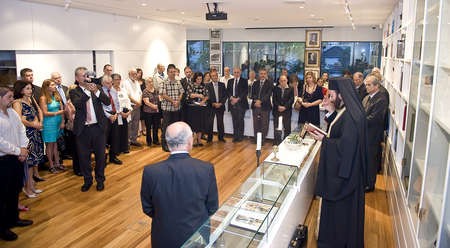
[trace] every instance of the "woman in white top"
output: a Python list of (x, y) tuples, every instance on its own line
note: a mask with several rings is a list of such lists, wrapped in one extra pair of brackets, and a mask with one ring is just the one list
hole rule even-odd
[(131, 102), (128, 96), (126, 89), (120, 86), (122, 78), (120, 74), (115, 73), (111, 75), (113, 82), (113, 88), (117, 91), (117, 95), (119, 100), (119, 109), (117, 112), (119, 113), (118, 117), (119, 133), (120, 138), (119, 139), (119, 148), (118, 153), (129, 153), (128, 134), (128, 122), (130, 118), (130, 114), (132, 109)]

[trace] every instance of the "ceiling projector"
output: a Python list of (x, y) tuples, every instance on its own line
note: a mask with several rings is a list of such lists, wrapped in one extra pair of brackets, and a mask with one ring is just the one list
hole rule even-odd
[(206, 13), (206, 20), (227, 20), (227, 13), (223, 12), (218, 10), (218, 3), (211, 3), (214, 5), (214, 9), (212, 12), (210, 9), (209, 3), (206, 3), (208, 9), (208, 13)]

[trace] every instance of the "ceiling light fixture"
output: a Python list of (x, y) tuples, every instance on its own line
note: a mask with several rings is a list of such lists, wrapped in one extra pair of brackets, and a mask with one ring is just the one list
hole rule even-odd
[(63, 1), (65, 2), (64, 8), (66, 12), (67, 11), (70, 9), (72, 2), (71, 0), (67, 0)]
[(348, 0), (344, 0), (345, 2), (344, 9), (347, 16), (351, 23), (352, 29), (354, 30), (356, 29), (355, 26), (353, 18), (350, 7)]
[(146, 7), (148, 4), (146, 2), (142, 2), (140, 5), (143, 7)]

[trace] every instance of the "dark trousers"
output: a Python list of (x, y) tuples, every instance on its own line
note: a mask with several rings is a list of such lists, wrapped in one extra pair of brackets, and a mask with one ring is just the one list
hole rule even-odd
[(164, 148), (168, 149), (165, 137), (165, 133), (166, 129), (169, 125), (173, 123), (181, 120), (181, 112), (179, 111), (163, 111), (162, 133), (161, 137), (162, 143), (163, 148)]
[[(292, 110), (286, 110), (283, 112), (275, 111), (273, 112), (274, 120), (273, 119), (274, 127), (274, 140), (279, 141), (281, 141), (285, 139), (291, 132), (291, 122)], [(281, 138), (282, 131), (277, 131), (278, 127), (278, 119), (281, 115), (282, 117), (282, 121), (284, 134)]]
[(105, 137), (104, 130), (97, 124), (93, 124), (95, 125), (85, 126), (83, 130), (80, 135), (76, 137), (77, 139), (77, 147), (78, 151), (80, 168), (82, 173), (84, 177), (84, 182), (87, 184), (91, 184), (93, 180), (92, 174), (91, 157), (91, 153), (93, 150), (95, 157), (95, 178), (97, 183), (105, 181), (104, 170), (106, 164), (105, 157)]
[(208, 130), (208, 136), (207, 140), (210, 141), (214, 140), (213, 139), (213, 131), (214, 121), (214, 117), (216, 117), (217, 126), (218, 134), (218, 139), (220, 140), (224, 139), (224, 123), (223, 119), (224, 113), (224, 109), (212, 107), (210, 110)]
[(255, 140), (257, 136), (258, 131), (262, 133), (262, 141), (264, 142), (268, 132), (269, 124), (269, 116), (270, 110), (263, 110), (260, 108), (254, 108), (252, 111), (253, 120), (254, 136)]
[(381, 162), (381, 147), (380, 143), (378, 144), (369, 144), (368, 147), (368, 180), (369, 188), (374, 188), (376, 183), (377, 172), (378, 172)]
[(244, 138), (244, 122), (245, 112), (247, 110), (238, 104), (236, 104), (231, 106), (230, 111), (232, 116), (233, 128), (233, 136), (234, 140), (240, 140)]
[[(146, 126), (146, 139), (147, 145), (149, 145), (159, 143), (158, 133), (159, 127), (160, 129), (161, 118), (161, 114), (159, 113), (147, 113), (143, 112), (145, 124)], [(153, 138), (152, 140), (152, 136), (153, 134)], [(152, 132), (149, 131), (151, 130)]]
[(108, 120), (106, 128), (105, 138), (106, 144), (109, 144), (109, 158), (111, 159), (115, 157), (119, 154), (119, 141), (120, 143), (119, 129), (118, 120), (116, 120), (113, 124), (108, 118)]
[(12, 227), (19, 220), (18, 201), (20, 192), (23, 184), (24, 170), (23, 163), (19, 161), (17, 156), (8, 155), (0, 157), (0, 231), (3, 231)]
[(123, 124), (122, 125), (118, 125), (119, 135), (119, 148), (118, 152), (120, 153), (129, 151), (129, 144), (128, 139), (129, 141), (128, 134), (128, 124), (127, 119), (121, 119), (123, 120)]
[(66, 130), (66, 144), (70, 144), (71, 148), (70, 149), (70, 154), (72, 158), (72, 165), (74, 173), (79, 173), (81, 172), (79, 164), (79, 160), (77, 148), (76, 143), (76, 138), (73, 132), (69, 130)]

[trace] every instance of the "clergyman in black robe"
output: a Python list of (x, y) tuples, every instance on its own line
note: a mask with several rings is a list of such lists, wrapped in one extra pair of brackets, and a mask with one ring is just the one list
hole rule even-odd
[(314, 138), (322, 141), (321, 151), (316, 186), (316, 194), (322, 197), (322, 201), (318, 242), (318, 247), (331, 247), (335, 248), (344, 247), (364, 247), (364, 209), (365, 205), (364, 188), (367, 184), (367, 127), (364, 110), (351, 80), (346, 78), (335, 78), (330, 81), (329, 88), (330, 100), (337, 107), (337, 115), (330, 124), (327, 137), (317, 132), (310, 132)]

